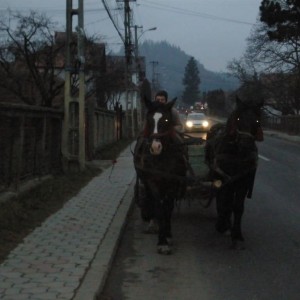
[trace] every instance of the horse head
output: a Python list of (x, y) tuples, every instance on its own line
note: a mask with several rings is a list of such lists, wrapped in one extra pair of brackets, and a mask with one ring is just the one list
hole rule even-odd
[(144, 136), (150, 140), (150, 153), (153, 155), (159, 155), (162, 153), (163, 149), (174, 133), (174, 126), (172, 116), (172, 108), (176, 102), (176, 98), (171, 101), (167, 103), (151, 102), (147, 104), (148, 111), (146, 118), (146, 124), (144, 134)]
[(256, 141), (263, 141), (263, 133), (261, 125), (261, 109), (263, 105), (263, 101), (255, 102), (244, 102), (239, 99), (241, 98), (236, 97), (236, 107), (228, 119), (226, 127), (228, 135), (235, 135), (239, 134), (248, 135), (252, 136)]

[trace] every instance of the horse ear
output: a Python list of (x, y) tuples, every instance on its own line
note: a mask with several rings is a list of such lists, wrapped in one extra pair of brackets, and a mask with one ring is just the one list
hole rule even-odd
[(177, 97), (173, 98), (169, 103), (168, 101), (166, 105), (171, 108), (172, 107), (173, 107), (177, 99)]

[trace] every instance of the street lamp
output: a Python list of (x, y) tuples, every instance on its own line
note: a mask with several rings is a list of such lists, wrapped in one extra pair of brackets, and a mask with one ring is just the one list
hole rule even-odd
[(145, 33), (149, 31), (153, 31), (157, 29), (157, 27), (153, 27), (148, 29), (144, 31), (142, 31), (142, 32), (138, 37), (137, 34), (137, 29), (139, 28), (143, 28), (143, 26), (139, 26), (135, 25), (134, 27), (135, 31), (135, 59), (137, 62), (138, 56), (138, 41), (144, 33)]

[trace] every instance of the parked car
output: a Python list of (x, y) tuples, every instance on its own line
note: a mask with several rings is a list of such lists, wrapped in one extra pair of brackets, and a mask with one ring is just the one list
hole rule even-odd
[(208, 131), (210, 127), (210, 123), (208, 119), (205, 114), (201, 113), (191, 113), (187, 115), (187, 116), (185, 124), (185, 131), (188, 132), (204, 132)]

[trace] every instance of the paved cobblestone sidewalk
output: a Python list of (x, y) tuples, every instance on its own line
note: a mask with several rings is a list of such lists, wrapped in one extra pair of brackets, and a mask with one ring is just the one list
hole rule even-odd
[[(7, 259), (0, 266), (0, 299), (7, 300), (22, 300), (65, 299), (92, 300), (91, 295), (97, 291), (89, 291), (89, 296), (84, 292), (79, 296), (82, 283), (104, 242), (109, 228), (114, 221), (135, 176), (132, 160), (132, 155), (129, 147), (119, 157), (113, 169), (108, 168), (92, 180), (74, 197), (67, 202), (62, 209), (50, 217), (39, 227), (26, 237), (22, 243), (10, 253)], [(132, 201), (132, 195), (127, 205), (123, 210), (123, 219), (119, 221), (121, 227)], [(106, 251), (112, 252), (109, 247)], [(93, 285), (90, 289), (97, 286)]]

